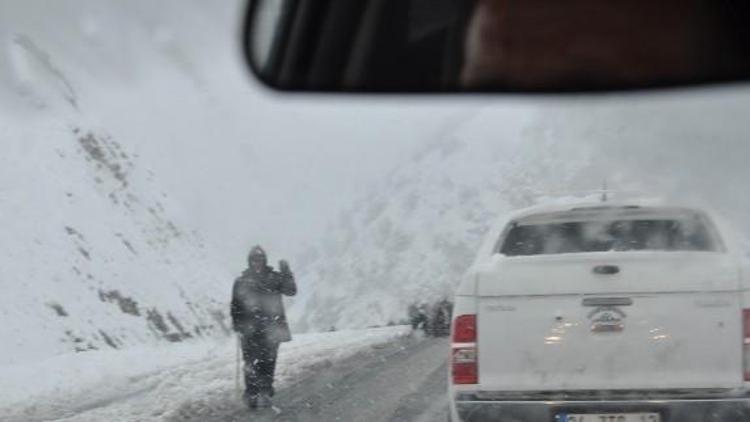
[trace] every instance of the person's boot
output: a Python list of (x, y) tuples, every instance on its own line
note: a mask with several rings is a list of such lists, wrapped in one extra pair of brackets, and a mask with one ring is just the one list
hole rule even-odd
[(270, 395), (267, 393), (260, 393), (257, 397), (256, 403), (256, 407), (259, 409), (266, 409), (272, 407), (273, 404)]
[(250, 394), (246, 392), (243, 395), (243, 400), (245, 404), (248, 408), (252, 410), (257, 409), (258, 405), (258, 395), (256, 394)]

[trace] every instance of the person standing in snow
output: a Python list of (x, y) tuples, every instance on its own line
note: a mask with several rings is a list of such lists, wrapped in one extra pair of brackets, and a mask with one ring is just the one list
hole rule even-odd
[(425, 332), (428, 323), (427, 308), (427, 304), (423, 302), (415, 302), (410, 305), (408, 311), (411, 324), (412, 330), (416, 330), (420, 328)]
[(248, 256), (248, 268), (234, 282), (231, 306), (231, 313), (233, 329), (239, 335), (243, 358), (246, 390), (243, 397), (250, 408), (270, 407), (273, 394), (273, 381), (279, 344), (291, 340), (291, 333), (285, 317), (282, 295), (293, 296), (297, 290), (294, 277), (287, 262), (283, 260), (279, 261), (279, 270), (276, 271), (268, 265), (265, 251), (259, 246), (254, 246)]

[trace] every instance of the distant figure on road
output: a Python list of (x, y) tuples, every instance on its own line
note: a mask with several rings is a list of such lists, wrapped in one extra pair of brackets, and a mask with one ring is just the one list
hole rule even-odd
[(254, 246), (250, 252), (248, 258), (248, 267), (234, 283), (231, 305), (231, 313), (233, 328), (240, 338), (243, 358), (246, 390), (243, 397), (250, 409), (270, 407), (274, 391), (272, 387), (279, 344), (291, 340), (291, 334), (286, 319), (281, 295), (294, 296), (297, 290), (294, 277), (287, 262), (283, 260), (279, 261), (279, 272), (267, 265), (267, 257), (265, 251), (259, 246)]
[(448, 336), (450, 332), (450, 327), (452, 316), (452, 303), (447, 298), (443, 298), (433, 306), (433, 315), (431, 316), (430, 329), (432, 335), (437, 337), (444, 336)]
[(428, 305), (423, 302), (416, 302), (409, 305), (408, 313), (412, 329), (413, 330), (421, 329), (425, 331), (428, 324)]

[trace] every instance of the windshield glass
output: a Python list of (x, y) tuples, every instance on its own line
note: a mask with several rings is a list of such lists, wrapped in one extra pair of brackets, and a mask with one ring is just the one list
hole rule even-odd
[[(3, 0), (0, 5), (0, 422), (444, 421), (454, 413), (460, 393), (466, 405), (511, 399), (505, 392), (549, 392), (525, 398), (540, 405), (586, 391), (591, 402), (654, 391), (678, 395), (690, 388), (738, 392), (750, 367), (743, 359), (743, 310), (750, 302), (739, 258), (750, 255), (750, 117), (750, 86), (549, 97), (502, 95), (311, 95), (270, 91), (251, 78), (241, 54), (239, 32), (247, 0), (65, 0)], [(300, 61), (353, 78), (375, 83), (391, 78), (436, 81), (435, 66), (459, 78), (463, 55), (441, 54), (428, 61), (408, 48), (396, 53), (373, 42), (386, 35), (411, 40), (431, 51), (448, 38), (461, 51), (462, 41), (443, 18), (457, 0), (269, 1), (262, 18), (298, 27), (281, 55), (273, 46), (284, 40), (269, 29), (258, 39), (260, 60), (293, 76)], [(338, 29), (364, 30), (394, 13), (419, 18), (418, 30), (345, 37)], [(544, 46), (563, 44), (526, 10), (524, 17), (535, 57)], [(717, 419), (649, 418), (650, 408), (634, 408), (625, 422), (713, 422)], [(352, 44), (352, 53), (328, 68), (324, 44)], [(543, 421), (589, 422), (600, 417), (550, 414)], [(372, 64), (358, 53), (368, 45), (380, 53)], [(320, 41), (307, 35), (309, 25), (325, 25)], [(504, 258), (493, 250), (512, 256), (547, 254), (542, 259)], [(479, 420), (525, 420), (513, 413)], [(615, 61), (613, 67), (627, 71), (630, 62)], [(542, 1), (509, 3), (542, 7)], [(648, 14), (655, 28), (661, 14)], [(603, 1), (583, 0), (595, 8)]]
[(510, 256), (556, 254), (590, 252), (651, 250), (656, 251), (715, 251), (716, 247), (705, 225), (699, 221), (675, 220), (617, 220), (613, 221), (575, 222), (523, 225), (513, 224), (501, 247), (500, 253)]

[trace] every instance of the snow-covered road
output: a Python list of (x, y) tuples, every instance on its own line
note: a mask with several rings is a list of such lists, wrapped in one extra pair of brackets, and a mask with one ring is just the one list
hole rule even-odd
[[(33, 364), (0, 368), (0, 421), (109, 421), (248, 420), (249, 415), (243, 408), (235, 388), (235, 343), (229, 340), (218, 344), (197, 343), (176, 345), (169, 348), (80, 353)], [(431, 375), (422, 359), (412, 362), (414, 355), (434, 355), (429, 350), (440, 351), (434, 364), (439, 366), (446, 357), (444, 344), (438, 350), (433, 342), (407, 337), (409, 330), (405, 326), (299, 335), (292, 342), (282, 345), (277, 373), (278, 402), (285, 401), (283, 414), (291, 418), (279, 420), (315, 420), (312, 413), (303, 414), (302, 409), (313, 409), (331, 415), (327, 397), (339, 401), (338, 406), (344, 406), (349, 399), (345, 394), (354, 379), (366, 382), (351, 390), (363, 392), (371, 388), (385, 389), (373, 397), (387, 396), (392, 403), (397, 393), (387, 389), (401, 384), (402, 392), (416, 389), (419, 377)], [(343, 413), (344, 420), (352, 420)], [(300, 401), (306, 394), (307, 402)], [(301, 417), (293, 419), (295, 412)]]
[(401, 338), (387, 344), (363, 350), (347, 359), (339, 360), (311, 372), (277, 393), (274, 408), (262, 411), (249, 412), (231, 397), (215, 397), (211, 400), (185, 404), (167, 419), (171, 422), (225, 422), (248, 421), (301, 422), (311, 421), (416, 422), (444, 421), (447, 416), (447, 378), (446, 365), (449, 347), (446, 339), (434, 339), (418, 336)]

